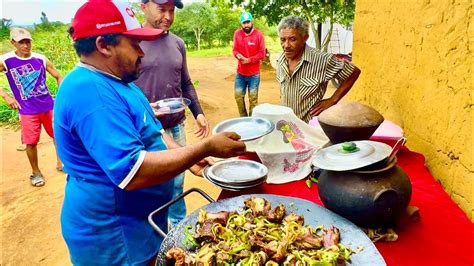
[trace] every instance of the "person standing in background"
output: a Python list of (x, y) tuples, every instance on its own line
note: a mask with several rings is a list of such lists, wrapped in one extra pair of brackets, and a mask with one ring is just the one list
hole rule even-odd
[[(189, 107), (196, 121), (197, 128), (194, 132), (197, 137), (204, 138), (209, 135), (209, 125), (205, 117), (187, 68), (185, 44), (181, 38), (169, 31), (174, 19), (175, 11), (175, 7), (182, 8), (184, 4), (179, 0), (142, 0), (141, 8), (145, 15), (144, 28), (156, 29), (160, 29), (164, 31), (160, 39), (149, 41), (144, 41), (139, 45), (145, 54), (141, 61), (141, 66), (139, 76), (135, 83), (144, 93), (150, 103), (167, 98), (183, 97), (191, 100)], [(185, 111), (172, 114), (163, 114), (158, 117), (166, 132), (178, 143), (182, 146), (186, 146), (186, 138), (184, 126)], [(169, 220), (170, 226), (176, 225), (180, 221), (186, 216), (186, 208), (184, 198), (169, 207)], [(173, 197), (175, 197), (183, 192), (184, 178), (184, 173), (180, 173), (174, 180)]]
[[(32, 185), (37, 187), (45, 185), (45, 180), (39, 168), (37, 150), (37, 145), (39, 141), (41, 133), (41, 124), (44, 127), (48, 135), (54, 139), (53, 126), (53, 108), (54, 102), (50, 92), (46, 84), (46, 72), (50, 73), (56, 80), (59, 87), (63, 78), (51, 61), (47, 59), (44, 55), (32, 52), (32, 38), (30, 33), (24, 28), (15, 27), (11, 29), (10, 36), (11, 43), (15, 47), (14, 51), (1, 55), (0, 60), (0, 71), (6, 74), (13, 97), (0, 88), (0, 94), (11, 108), (18, 110), (20, 117), (22, 143), (26, 145), (26, 151), (32, 170), (32, 174), (30, 180)], [(62, 171), (62, 163), (57, 156), (56, 170)]]
[[(265, 46), (263, 33), (258, 30), (253, 28), (253, 18), (251, 14), (247, 12), (243, 12), (240, 17), (241, 29), (239, 29), (234, 32), (233, 43), (233, 55), (238, 60), (238, 64), (234, 87), (234, 95), (240, 116), (243, 117), (251, 115), (253, 109), (258, 103), (258, 92), (260, 80), (260, 64), (265, 56)], [(245, 96), (248, 88), (249, 95), (249, 110), (247, 111), (245, 103)]]

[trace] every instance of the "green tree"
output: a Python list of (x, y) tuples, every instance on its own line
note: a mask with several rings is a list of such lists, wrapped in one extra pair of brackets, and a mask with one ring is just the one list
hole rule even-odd
[(230, 2), (223, 0), (211, 0), (211, 5), (214, 9), (216, 14), (216, 22), (212, 31), (212, 35), (218, 43), (219, 46), (228, 46), (231, 41), (232, 43), (234, 31), (239, 28), (240, 28), (239, 17), (241, 11), (233, 7), (233, 6)]
[(194, 3), (185, 6), (182, 10), (178, 10), (175, 20), (180, 22), (176, 28), (181, 29), (186, 32), (192, 31), (195, 39), (197, 50), (201, 50), (201, 41), (205, 38), (204, 34), (210, 34), (216, 19), (216, 15), (214, 9), (212, 9), (210, 5), (205, 3)]
[(10, 28), (12, 24), (12, 19), (1, 18), (0, 33), (0, 39), (8, 39), (9, 37)]
[[(233, 3), (242, 6), (257, 16), (265, 16), (270, 25), (277, 25), (282, 18), (291, 14), (300, 16), (305, 18), (309, 23), (315, 39), (317, 48), (321, 50), (321, 42), (319, 36), (318, 25), (328, 20), (330, 24), (330, 30), (325, 40), (328, 41), (324, 43), (326, 49), (332, 33), (332, 24), (337, 23), (348, 25), (353, 21), (355, 5), (355, 0), (280, 0), (268, 1), (246, 0), (229, 0)], [(285, 9), (285, 12), (280, 11)]]
[(142, 2), (133, 2), (132, 4), (131, 2), (131, 7), (133, 12), (134, 12), (137, 19), (142, 25), (144, 21), (144, 14), (140, 7), (141, 3)]
[(50, 30), (52, 27), (51, 23), (50, 23), (48, 18), (45, 12), (42, 11), (41, 14), (41, 18), (40, 16), (41, 23), (38, 25), (35, 26), (43, 30)]

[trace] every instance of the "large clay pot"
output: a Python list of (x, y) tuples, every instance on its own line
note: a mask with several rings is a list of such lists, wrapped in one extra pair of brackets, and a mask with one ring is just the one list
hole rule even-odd
[(380, 125), (381, 124), (377, 124), (373, 126), (357, 127), (344, 127), (327, 124), (319, 120), (319, 123), (324, 132), (331, 142), (333, 144), (341, 143), (343, 142), (357, 140), (367, 140), (370, 138)]
[(339, 103), (323, 111), (318, 117), (319, 124), (325, 133), (333, 144), (349, 141), (358, 140), (368, 140), (384, 120), (383, 116), (378, 111), (371, 107), (357, 102), (339, 102)]
[(409, 203), (411, 196), (411, 183), (406, 173), (393, 162), (388, 166), (384, 165), (380, 168), (375, 170), (357, 171), (334, 171), (322, 170), (318, 181), (319, 195), (325, 207), (363, 227), (375, 228), (383, 226), (389, 226), (395, 222), (406, 209)]

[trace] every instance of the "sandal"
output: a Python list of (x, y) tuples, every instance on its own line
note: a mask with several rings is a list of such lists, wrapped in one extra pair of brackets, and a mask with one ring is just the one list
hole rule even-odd
[(39, 187), (43, 186), (45, 185), (45, 181), (42, 174), (40, 173), (33, 173), (30, 177), (30, 179), (32, 186)]

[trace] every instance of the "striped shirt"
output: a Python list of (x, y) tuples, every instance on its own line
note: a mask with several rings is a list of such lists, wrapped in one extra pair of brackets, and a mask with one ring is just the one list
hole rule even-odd
[(334, 55), (317, 50), (306, 45), (301, 59), (290, 77), (288, 63), (283, 53), (277, 60), (277, 80), (280, 85), (280, 99), (282, 105), (292, 108), (296, 116), (306, 122), (311, 119), (310, 110), (316, 103), (322, 99), (326, 91), (328, 83), (331, 79), (336, 78), (341, 81), (345, 80), (352, 74), (354, 67), (353, 63), (336, 58)]

